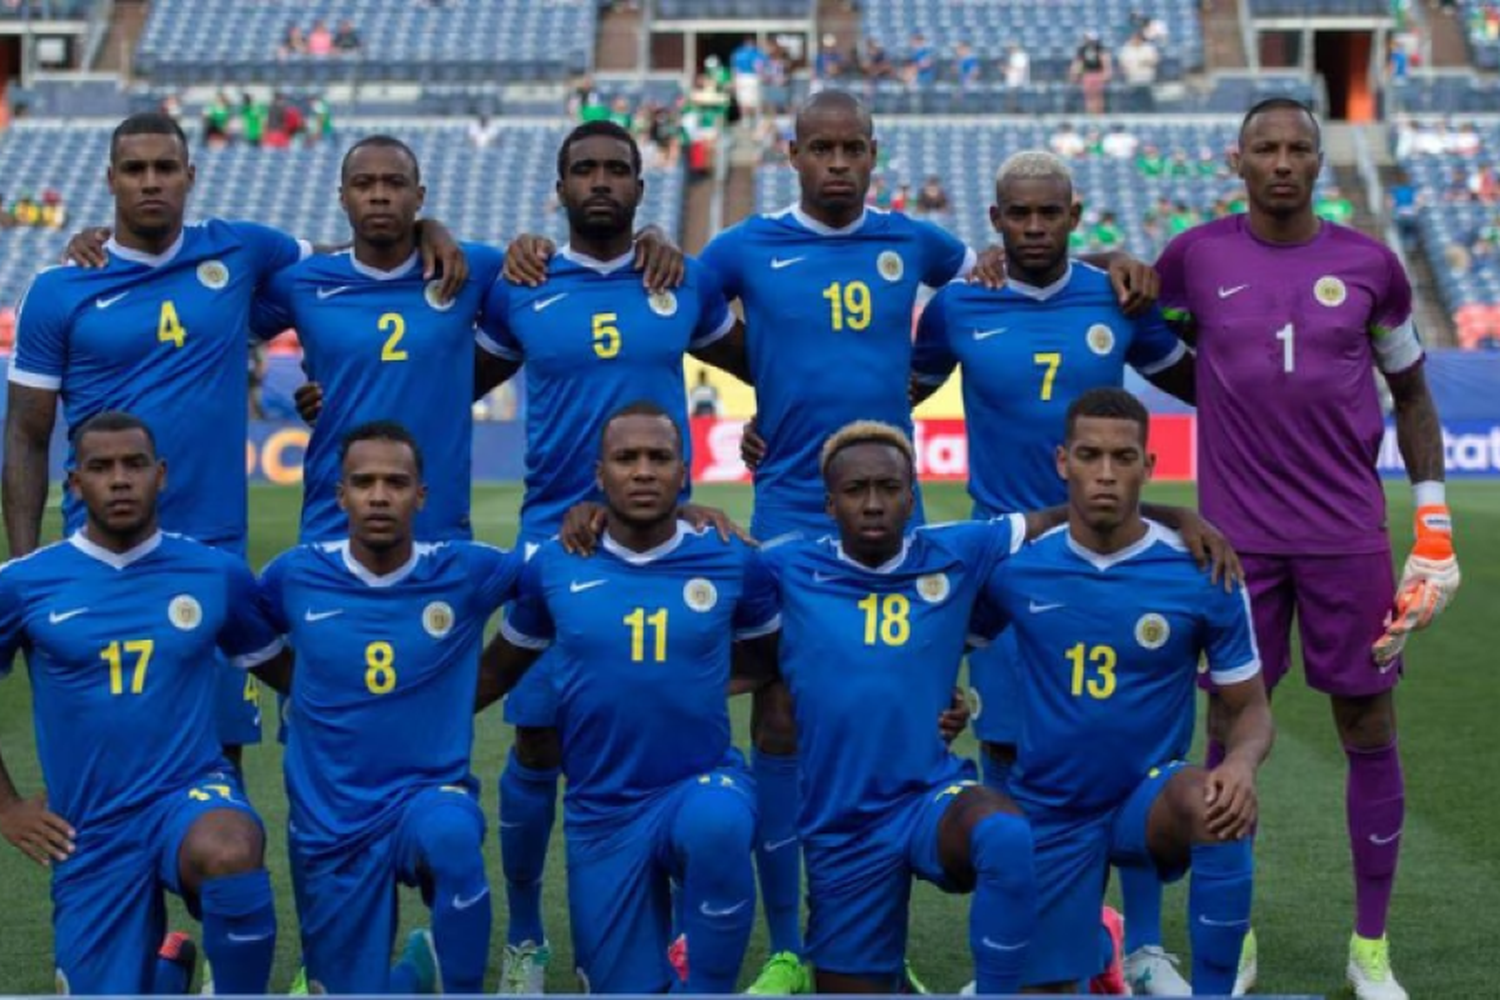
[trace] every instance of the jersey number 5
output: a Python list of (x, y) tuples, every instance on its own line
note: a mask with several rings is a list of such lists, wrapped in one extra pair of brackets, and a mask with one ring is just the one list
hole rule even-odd
[(601, 359), (612, 359), (618, 355), (621, 347), (621, 334), (617, 324), (619, 316), (615, 313), (597, 313), (592, 316), (592, 345), (596, 356)]

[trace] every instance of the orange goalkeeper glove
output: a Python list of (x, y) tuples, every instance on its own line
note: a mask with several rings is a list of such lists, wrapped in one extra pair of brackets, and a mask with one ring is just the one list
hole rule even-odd
[(1392, 611), (1388, 616), (1385, 631), (1373, 646), (1375, 661), (1382, 670), (1387, 669), (1401, 653), (1410, 634), (1427, 627), (1448, 605), (1460, 585), (1461, 576), (1452, 544), (1451, 518), (1447, 505), (1436, 504), (1418, 507), (1415, 519), (1416, 542), (1406, 561)]

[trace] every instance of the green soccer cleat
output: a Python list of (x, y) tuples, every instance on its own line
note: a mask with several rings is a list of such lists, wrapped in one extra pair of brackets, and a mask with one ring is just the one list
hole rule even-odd
[(799, 957), (790, 951), (783, 951), (771, 955), (754, 981), (746, 991), (746, 995), (769, 996), (785, 996), (806, 995), (814, 993), (811, 975)]
[(545, 994), (545, 974), (551, 958), (549, 945), (545, 942), (538, 944), (528, 940), (518, 945), (506, 945), (503, 958), (501, 978), (500, 995), (537, 996)]
[(1243, 940), (1238, 969), (1232, 995), (1236, 997), (1244, 996), (1254, 989), (1258, 976), (1258, 943), (1252, 927), (1247, 932)]
[(305, 966), (299, 967), (298, 971), (291, 984), (288, 992), (288, 996), (295, 997), (310, 996), (310, 992), (306, 972)]
[(1390, 962), (1388, 939), (1384, 936), (1378, 939), (1368, 939), (1355, 935), (1351, 936), (1347, 969), (1347, 977), (1357, 1000), (1408, 1000), (1408, 993), (1395, 979)]
[(415, 993), (422, 995), (436, 995), (442, 992), (435, 944), (430, 930), (420, 929), (410, 933), (398, 964), (410, 966), (416, 975)]
[(907, 992), (912, 995), (930, 995), (930, 991), (925, 985), (915, 974), (909, 958), (905, 963), (904, 968)]

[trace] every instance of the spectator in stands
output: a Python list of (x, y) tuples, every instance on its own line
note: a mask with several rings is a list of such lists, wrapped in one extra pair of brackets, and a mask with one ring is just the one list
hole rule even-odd
[(695, 418), (720, 416), (721, 410), (720, 395), (718, 390), (710, 381), (707, 369), (700, 367), (694, 386), (689, 392), (688, 399), (690, 410), (690, 416)]
[(1449, 202), (1467, 202), (1473, 200), (1473, 194), (1470, 188), (1468, 172), (1463, 166), (1455, 165), (1452, 169), (1448, 183), (1443, 192), (1443, 200)]
[(1226, 159), (1216, 155), (1212, 149), (1206, 146), (1199, 148), (1195, 165), (1195, 171), (1198, 176), (1206, 178), (1217, 177), (1229, 177), (1229, 172)]
[(1393, 35), (1388, 38), (1385, 68), (1385, 73), (1387, 80), (1396, 83), (1403, 83), (1409, 78), (1410, 66), (1410, 53), (1398, 36)]
[(184, 121), (184, 112), (181, 100), (176, 93), (169, 93), (161, 100), (158, 108), (159, 112), (171, 118), (181, 126)]
[(1091, 249), (1101, 252), (1119, 249), (1124, 244), (1124, 234), (1117, 222), (1113, 211), (1103, 211), (1089, 232), (1088, 239)]
[(322, 18), (317, 18), (313, 23), (312, 27), (307, 36), (307, 51), (310, 56), (325, 57), (331, 54), (333, 46), (333, 36), (326, 23)]
[(1152, 178), (1164, 176), (1166, 171), (1166, 162), (1157, 146), (1148, 142), (1142, 148), (1140, 153), (1136, 158), (1136, 170), (1144, 177)]
[(754, 36), (747, 35), (730, 56), (734, 97), (742, 117), (750, 121), (756, 121), (760, 114), (763, 77), (767, 67), (767, 55), (759, 46)]
[(1446, 151), (1460, 156), (1469, 157), (1479, 155), (1484, 142), (1473, 122), (1461, 125), (1447, 133)]
[(1161, 57), (1157, 48), (1145, 37), (1144, 28), (1136, 30), (1120, 48), (1115, 57), (1127, 90), (1125, 111), (1147, 113), (1153, 111), (1155, 106), (1153, 88), (1156, 81)]
[(1109, 158), (1120, 160), (1132, 160), (1135, 156), (1139, 147), (1139, 140), (1135, 135), (1126, 129), (1124, 125), (1118, 123), (1113, 125), (1102, 141), (1102, 153)]
[(1169, 197), (1162, 195), (1156, 201), (1152, 208), (1147, 211), (1143, 218), (1143, 228), (1148, 236), (1154, 240), (1162, 240), (1166, 237), (1170, 217), (1173, 211), (1173, 206)]
[(1104, 135), (1099, 128), (1090, 125), (1083, 134), (1084, 144), (1084, 156), (1092, 158), (1104, 156), (1103, 141)]
[(1007, 89), (1016, 90), (1028, 87), (1031, 81), (1029, 55), (1019, 42), (1013, 41), (1007, 45), (1007, 51), (1002, 63), (1003, 80)]
[(481, 112), (470, 122), (465, 135), (472, 148), (481, 149), (489, 147), (499, 135), (499, 125), (490, 119), (488, 115)]
[(963, 90), (968, 90), (978, 85), (981, 77), (981, 63), (971, 46), (967, 42), (960, 41), (955, 46), (955, 65), (958, 82)]
[(1101, 42), (1097, 31), (1089, 30), (1084, 33), (1083, 39), (1076, 50), (1069, 71), (1069, 79), (1081, 88), (1086, 113), (1094, 115), (1104, 114), (1105, 109), (1105, 89), (1112, 76), (1112, 62), (1110, 52)]
[(936, 73), (936, 52), (921, 32), (912, 34), (905, 62), (902, 68), (901, 76), (908, 87), (926, 87), (935, 81)]
[(23, 191), (18, 197), (12, 208), (12, 214), (17, 226), (26, 227), (34, 227), (40, 224), (41, 218), (41, 207), (35, 200), (29, 191)]
[(820, 46), (813, 63), (813, 86), (815, 90), (839, 80), (847, 73), (847, 63), (845, 57), (838, 49), (836, 36), (831, 33), (827, 33), (822, 36)]
[(1066, 160), (1077, 159), (1084, 155), (1086, 147), (1083, 137), (1078, 134), (1071, 124), (1064, 122), (1059, 125), (1057, 131), (1049, 138), (1049, 146), (1054, 154)]
[(1344, 196), (1338, 187), (1330, 184), (1319, 188), (1314, 198), (1314, 211), (1320, 218), (1333, 223), (1347, 226), (1352, 223), (1356, 209), (1351, 200)]
[(1185, 150), (1179, 148), (1173, 150), (1166, 167), (1166, 176), (1174, 178), (1184, 178), (1193, 176), (1194, 168)]
[(226, 145), (231, 139), (229, 123), (233, 113), (228, 95), (220, 90), (205, 108), (202, 121), (203, 138), (205, 145), (216, 148)]
[(615, 124), (628, 131), (633, 131), (633, 110), (630, 99), (626, 94), (617, 94), (610, 103), (607, 119)]
[(49, 187), (44, 190), (42, 195), (39, 222), (46, 229), (59, 230), (66, 224), (68, 217), (68, 210), (61, 194), (57, 189)]
[(300, 25), (293, 23), (289, 23), (284, 30), (282, 41), (278, 51), (280, 58), (287, 58), (293, 56), (307, 54), (307, 39)]
[(873, 178), (865, 200), (868, 205), (884, 210), (889, 210), (891, 207), (892, 195), (884, 178), (878, 175)]
[(791, 56), (785, 48), (773, 39), (768, 43), (762, 82), (761, 109), (763, 114), (768, 116), (789, 105), (790, 101), (788, 83), (791, 70)]
[(569, 115), (581, 117), (582, 109), (587, 106), (599, 105), (603, 102), (595, 87), (593, 79), (590, 74), (584, 74), (575, 81), (570, 90), (566, 108)]
[(906, 213), (910, 212), (913, 208), (911, 194), (910, 182), (902, 181), (898, 186), (896, 193), (892, 196), (891, 205), (892, 211)]
[(255, 147), (259, 147), (264, 137), (268, 114), (267, 104), (246, 91), (242, 93), (239, 117), (241, 137), (246, 144)]
[(897, 75), (895, 67), (889, 54), (875, 38), (870, 37), (865, 40), (863, 51), (860, 55), (859, 67), (862, 74), (868, 81), (876, 81), (884, 79), (895, 79)]
[(320, 141), (332, 140), (335, 132), (332, 107), (325, 97), (319, 95), (310, 102), (309, 111), (311, 122), (307, 130), (305, 138), (308, 143)]
[(1493, 166), (1488, 163), (1483, 163), (1469, 176), (1468, 185), (1474, 200), (1487, 204), (1493, 204), (1500, 200), (1500, 181)]
[(338, 28), (332, 40), (332, 45), (339, 55), (352, 55), (358, 53), (362, 46), (362, 40), (358, 31), (350, 20), (346, 18), (340, 21)]
[(1197, 225), (1201, 221), (1198, 214), (1184, 202), (1179, 200), (1173, 203), (1172, 211), (1168, 218), (1168, 237), (1174, 237)]
[(929, 175), (924, 182), (918, 194), (917, 203), (917, 211), (921, 214), (941, 214), (949, 212), (950, 208), (949, 198), (940, 178), (935, 175)]
[(681, 127), (670, 108), (658, 107), (653, 110), (648, 136), (649, 146), (655, 149), (658, 163), (664, 168), (672, 168), (676, 166), (680, 155), (682, 135)]

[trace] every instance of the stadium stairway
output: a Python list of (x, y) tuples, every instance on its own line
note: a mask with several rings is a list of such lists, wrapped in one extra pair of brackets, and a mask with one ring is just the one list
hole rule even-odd
[(110, 13), (110, 24), (105, 38), (98, 51), (95, 63), (90, 69), (94, 71), (116, 73), (127, 79), (132, 76), (133, 58), (138, 41), (144, 30), (148, 11), (147, 0), (116, 0)]
[(601, 11), (595, 48), (595, 72), (628, 72), (640, 69), (640, 34), (645, 28), (643, 8), (614, 5)]
[(1204, 5), (1202, 16), (1205, 42), (1205, 71), (1231, 70), (1246, 69), (1249, 63), (1241, 29), (1241, 0), (1209, 0)]

